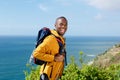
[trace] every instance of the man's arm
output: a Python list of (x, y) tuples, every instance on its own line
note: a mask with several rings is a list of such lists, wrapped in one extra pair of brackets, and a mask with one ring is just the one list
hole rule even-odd
[[(50, 62), (54, 61), (54, 55), (51, 55), (50, 52), (50, 47), (51, 39), (52, 38), (49, 37), (45, 38), (45, 39), (35, 50), (33, 54), (34, 57), (41, 60), (45, 61)], [(52, 46), (52, 45), (51, 44), (51, 46)]]

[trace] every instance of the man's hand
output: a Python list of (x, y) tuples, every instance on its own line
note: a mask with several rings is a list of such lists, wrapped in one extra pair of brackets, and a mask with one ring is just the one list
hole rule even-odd
[(64, 59), (64, 55), (57, 54), (54, 59), (56, 62), (62, 62)]

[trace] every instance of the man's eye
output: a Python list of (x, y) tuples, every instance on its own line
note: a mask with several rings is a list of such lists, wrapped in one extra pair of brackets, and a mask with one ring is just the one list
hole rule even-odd
[(63, 24), (60, 24), (61, 27)]

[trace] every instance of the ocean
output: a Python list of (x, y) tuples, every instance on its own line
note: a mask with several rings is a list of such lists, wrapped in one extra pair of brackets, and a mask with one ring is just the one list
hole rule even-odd
[[(0, 36), (0, 80), (25, 80), (25, 78), (24, 71), (27, 70), (26, 64), (29, 59), (31, 53), (34, 48), (36, 37), (30, 36)], [(120, 43), (120, 37), (66, 37), (67, 58), (68, 64), (70, 61), (70, 57), (73, 56), (75, 57), (75, 61), (78, 62), (79, 62), (79, 53), (82, 51), (84, 54), (85, 55), (84, 60), (89, 61), (96, 57), (98, 55), (102, 53), (113, 46), (114, 45), (118, 43)]]

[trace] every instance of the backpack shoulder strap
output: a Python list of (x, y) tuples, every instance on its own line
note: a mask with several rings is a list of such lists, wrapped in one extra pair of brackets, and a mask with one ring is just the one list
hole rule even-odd
[(67, 65), (67, 59), (66, 55), (67, 55), (65, 47), (65, 45), (63, 44), (61, 39), (53, 34), (56, 38), (57, 41), (59, 45), (59, 54), (65, 53), (65, 65)]
[(63, 47), (64, 49), (64, 44), (63, 44), (61, 39), (53, 34), (51, 35), (55, 36), (56, 39), (59, 45), (59, 52), (61, 55), (62, 52)]

